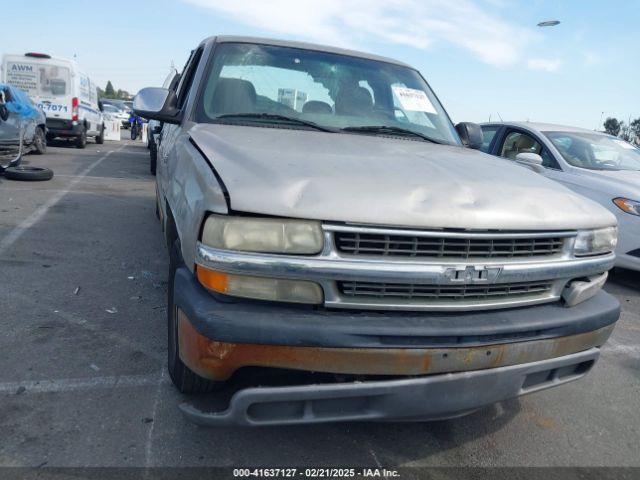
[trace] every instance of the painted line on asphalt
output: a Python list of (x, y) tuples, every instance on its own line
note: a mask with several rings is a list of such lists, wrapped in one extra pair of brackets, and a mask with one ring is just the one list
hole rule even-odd
[(76, 184), (96, 167), (113, 153), (119, 152), (128, 144), (125, 144), (115, 150), (110, 151), (96, 160), (83, 170), (78, 177), (72, 180), (67, 187), (49, 198), (45, 203), (38, 208), (5, 236), (0, 242), (0, 256), (11, 246), (27, 231), (44, 217), (50, 209), (60, 201)]
[(17, 394), (21, 395), (26, 394), (62, 393), (71, 391), (136, 387), (157, 386), (162, 382), (167, 382), (163, 377), (159, 377), (157, 373), (152, 374), (140, 375), (105, 376), (80, 379), (74, 378), (47, 380), (12, 382), (6, 382), (0, 383), (0, 394)]
[(145, 451), (145, 468), (146, 466), (145, 478), (148, 478), (149, 470), (148, 470), (152, 463), (152, 459), (154, 438), (154, 431), (156, 423), (157, 412), (161, 401), (162, 385), (165, 381), (165, 372), (166, 366), (163, 365), (157, 378), (157, 384), (152, 411), (151, 420), (146, 440)]

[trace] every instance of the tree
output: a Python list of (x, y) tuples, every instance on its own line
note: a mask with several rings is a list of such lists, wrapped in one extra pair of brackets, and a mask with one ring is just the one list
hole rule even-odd
[(623, 122), (618, 121), (616, 118), (608, 117), (605, 121), (603, 125), (606, 133), (614, 136), (618, 136), (623, 125)]
[(620, 124), (620, 130), (619, 137), (628, 142), (631, 141), (632, 134), (631, 127), (632, 126), (628, 125), (623, 121), (621, 121)]
[(116, 94), (115, 90), (111, 82), (112, 81), (108, 81), (105, 90), (105, 98), (115, 98), (115, 94)]
[(635, 120), (631, 121), (630, 125), (630, 129), (632, 133), (633, 136), (635, 136), (636, 140), (640, 139), (640, 118), (636, 118)]

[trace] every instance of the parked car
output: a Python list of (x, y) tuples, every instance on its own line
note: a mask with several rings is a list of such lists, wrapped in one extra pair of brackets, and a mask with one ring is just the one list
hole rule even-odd
[(121, 109), (114, 105), (103, 101), (103, 112), (109, 113), (112, 118), (120, 122), (121, 126), (128, 128), (129, 124), (129, 115), (126, 111)]
[(619, 240), (616, 252), (616, 266), (640, 271), (640, 151), (629, 143), (607, 134), (578, 128), (551, 124), (520, 122), (503, 122), (482, 124), (484, 139), (482, 151), (513, 160), (528, 163), (541, 174), (604, 206), (618, 218)]
[(48, 180), (53, 177), (53, 173), (50, 169), (31, 165), (20, 165), (22, 156), (32, 148), (42, 154), (46, 150), (44, 120), (42, 111), (38, 109), (24, 92), (12, 86), (0, 83), (0, 174), (10, 180), (37, 181)]
[(0, 128), (0, 144), (7, 146), (15, 146), (19, 145), (22, 137), (23, 147), (23, 153), (27, 153), (31, 151), (37, 154), (42, 154), (46, 152), (46, 119), (44, 114), (41, 109), (37, 108), (29, 97), (24, 92), (17, 88), (9, 85), (0, 83), (0, 92), (3, 104), (12, 104), (21, 105), (21, 111), (15, 110), (8, 115), (5, 121), (2, 122)]
[(4, 55), (2, 62), (2, 78), (4, 82), (25, 91), (45, 113), (48, 139), (59, 137), (75, 139), (76, 148), (85, 148), (88, 137), (93, 137), (99, 145), (104, 142), (104, 123), (98, 103), (97, 89), (95, 84), (74, 61), (52, 57), (41, 53), (28, 53), (24, 55)]
[[(479, 125), (467, 123), (454, 124), (418, 70), (398, 61), (359, 52), (295, 42), (226, 36), (206, 39), (194, 50), (183, 71), (177, 90), (145, 88), (135, 97), (134, 110), (143, 117), (164, 122), (156, 175), (157, 209), (171, 257), (168, 284), (168, 370), (174, 385), (184, 393), (209, 392), (243, 370), (256, 385), (236, 391), (226, 409), (208, 412), (187, 403), (181, 409), (190, 419), (203, 425), (295, 423), (390, 419), (421, 420), (456, 416), (505, 399), (555, 386), (584, 376), (592, 367), (619, 316), (619, 303), (601, 288), (614, 261), (616, 218), (604, 208), (539, 175), (474, 150), (483, 142)], [(262, 369), (283, 373), (276, 387)], [(291, 371), (307, 372), (302, 379)]]
[(108, 105), (117, 109), (118, 113), (117, 117), (120, 121), (122, 127), (126, 129), (130, 128), (130, 124), (129, 119), (131, 113), (131, 109), (124, 100), (112, 99), (100, 99), (105, 106)]

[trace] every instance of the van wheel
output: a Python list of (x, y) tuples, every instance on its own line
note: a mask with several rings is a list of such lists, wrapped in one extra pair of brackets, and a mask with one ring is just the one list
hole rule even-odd
[(172, 381), (179, 391), (183, 393), (207, 393), (218, 389), (224, 386), (225, 382), (217, 382), (201, 377), (191, 370), (181, 361), (179, 353), (177, 308), (174, 303), (174, 284), (175, 274), (178, 267), (184, 264), (181, 256), (179, 241), (175, 241), (171, 249), (168, 283), (168, 306), (167, 310), (168, 328), (168, 370)]
[(34, 147), (34, 152), (37, 154), (42, 154), (46, 153), (47, 142), (45, 133), (43, 127), (37, 127), (35, 132), (33, 145)]
[(105, 128), (102, 124), (99, 135), (95, 137), (96, 144), (104, 144), (104, 132)]
[(87, 142), (86, 129), (83, 127), (80, 133), (76, 138), (75, 140), (75, 144), (76, 148), (83, 149), (86, 147)]

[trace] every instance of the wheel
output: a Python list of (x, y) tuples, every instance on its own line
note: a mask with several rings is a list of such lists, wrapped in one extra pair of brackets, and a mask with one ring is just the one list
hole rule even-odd
[(153, 143), (150, 152), (150, 172), (152, 175), (156, 175), (157, 163), (157, 148), (155, 144), (156, 143)]
[(102, 125), (99, 135), (95, 137), (96, 144), (104, 144), (104, 129), (105, 129), (104, 125)]
[(187, 367), (181, 360), (179, 355), (177, 307), (174, 304), (174, 284), (175, 274), (178, 267), (184, 264), (180, 251), (180, 245), (178, 241), (175, 241), (171, 249), (168, 283), (168, 306), (167, 310), (168, 328), (168, 370), (172, 381), (179, 391), (183, 393), (207, 393), (221, 388), (225, 382), (217, 382), (206, 379), (198, 375)]
[(80, 133), (76, 138), (75, 140), (75, 144), (76, 148), (80, 149), (84, 149), (86, 147), (87, 141), (86, 130), (83, 126), (82, 129)]
[(53, 171), (47, 168), (26, 166), (16, 166), (12, 167), (8, 167), (4, 172), (5, 178), (13, 180), (28, 181), (43, 181), (50, 180), (53, 176)]
[(33, 144), (34, 150), (35, 153), (40, 155), (46, 153), (47, 141), (45, 133), (43, 127), (37, 127), (35, 132)]

